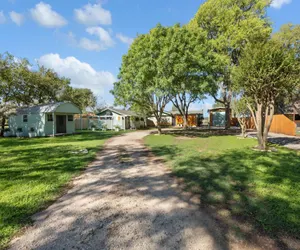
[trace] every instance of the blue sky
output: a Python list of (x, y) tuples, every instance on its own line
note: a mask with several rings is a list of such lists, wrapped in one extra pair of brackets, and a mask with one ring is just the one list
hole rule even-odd
[[(108, 93), (116, 79), (123, 55), (126, 53), (133, 38), (138, 34), (147, 32), (158, 23), (165, 25), (172, 25), (176, 23), (186, 24), (193, 17), (204, 0), (104, 0), (100, 1), (92, 0), (46, 0), (42, 1), (36, 0), (1, 0), (0, 11), (0, 24), (1, 36), (0, 43), (1, 53), (7, 51), (18, 57), (25, 57), (33, 63), (38, 63), (52, 68), (62, 75), (71, 78), (73, 87), (89, 87), (101, 98), (109, 104), (113, 104), (113, 97)], [(296, 24), (300, 24), (300, 0), (274, 0), (273, 5), (268, 11), (268, 15), (274, 23), (274, 30), (278, 30), (282, 24), (290, 22)], [(191, 108), (208, 107), (214, 102), (209, 98), (200, 104), (196, 104)]]

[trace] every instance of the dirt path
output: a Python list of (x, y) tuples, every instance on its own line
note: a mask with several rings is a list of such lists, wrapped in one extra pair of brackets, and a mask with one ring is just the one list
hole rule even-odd
[(221, 230), (213, 220), (203, 212), (199, 211), (199, 206), (193, 204), (189, 197), (180, 193), (176, 188), (176, 184), (160, 161), (153, 157), (143, 145), (141, 139), (150, 132), (145, 131), (131, 133), (109, 140), (97, 158), (85, 172), (74, 181), (74, 187), (46, 210), (34, 216), (34, 225), (26, 230), (25, 234), (13, 240), (10, 249), (131, 249), (232, 249), (236, 247), (229, 246)]

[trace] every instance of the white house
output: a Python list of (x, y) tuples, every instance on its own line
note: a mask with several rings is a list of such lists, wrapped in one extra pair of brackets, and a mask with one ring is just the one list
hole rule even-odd
[(112, 108), (109, 107), (104, 109), (100, 111), (97, 115), (102, 124), (106, 124), (107, 128), (110, 129), (114, 129), (118, 127), (123, 130), (132, 129), (137, 129), (144, 128), (145, 126), (146, 119), (142, 117), (133, 111), (128, 110), (124, 110)]
[[(161, 126), (165, 126), (170, 127), (168, 126), (173, 126), (175, 121), (174, 120), (174, 116), (169, 112), (165, 112), (162, 114), (161, 121)], [(157, 120), (155, 116), (153, 115), (147, 118), (147, 123), (149, 127), (153, 127), (157, 126)]]
[(16, 135), (18, 132), (22, 134), (22, 136), (28, 136), (33, 133), (37, 136), (54, 136), (57, 134), (71, 134), (75, 133), (75, 127), (74, 114), (82, 114), (81, 110), (75, 105), (73, 103), (65, 102), (57, 102), (59, 103), (54, 103), (23, 108), (17, 109), (15, 115), (10, 116), (9, 121), (9, 127), (12, 135)]

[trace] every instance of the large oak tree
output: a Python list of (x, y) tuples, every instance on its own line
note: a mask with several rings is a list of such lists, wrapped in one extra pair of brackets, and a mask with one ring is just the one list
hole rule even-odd
[(165, 48), (159, 58), (159, 66), (164, 84), (164, 86), (170, 95), (171, 97), (171, 101), (183, 118), (183, 125), (186, 129), (188, 125), (188, 113), (191, 104), (202, 99), (207, 92), (211, 78), (208, 73), (210, 69), (212, 61), (212, 54), (208, 46), (204, 32), (197, 28), (195, 29), (190, 29), (185, 26), (181, 28), (178, 24), (173, 27), (168, 28), (168, 33), (165, 42)]
[(141, 35), (135, 39), (127, 54), (123, 56), (122, 64), (119, 75), (119, 81), (115, 83), (112, 92), (115, 98), (115, 103), (118, 105), (139, 107), (139, 109), (143, 109), (151, 112), (155, 117), (157, 121), (158, 132), (161, 133), (161, 121), (164, 110), (166, 106), (170, 101), (170, 95), (166, 92), (165, 83), (162, 76), (162, 72), (159, 65), (159, 58), (165, 48), (165, 41), (169, 30), (159, 25), (151, 30), (149, 34)]

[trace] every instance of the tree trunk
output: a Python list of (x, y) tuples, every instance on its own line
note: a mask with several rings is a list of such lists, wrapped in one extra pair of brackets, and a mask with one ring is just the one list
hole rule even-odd
[(263, 135), (263, 117), (262, 108), (262, 104), (257, 104), (256, 119), (257, 126), (256, 130), (257, 129), (258, 147), (261, 150), (265, 150), (266, 146), (264, 142)]
[(228, 129), (230, 129), (231, 125), (231, 115), (230, 104), (231, 103), (227, 102), (225, 104), (225, 127), (226, 131)]
[(4, 134), (5, 124), (6, 120), (5, 117), (2, 117), (1, 129), (1, 133), (0, 136), (4, 137), (3, 136)]
[(241, 124), (242, 134), (243, 138), (246, 138), (246, 126), (244, 123), (242, 126)]
[(184, 115), (183, 116), (183, 127), (185, 130), (188, 129), (188, 119), (186, 114)]
[(157, 124), (158, 134), (161, 135), (162, 133), (161, 123), (161, 119), (159, 118), (157, 118)]
[(274, 108), (274, 103), (271, 103), (267, 108), (266, 106), (265, 118), (265, 122), (263, 134), (263, 140), (264, 150), (268, 149), (267, 148), (267, 144), (268, 134), (273, 120), (275, 107)]

